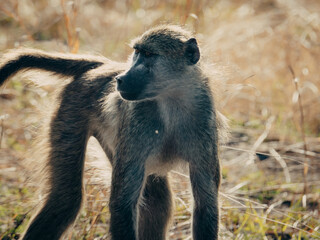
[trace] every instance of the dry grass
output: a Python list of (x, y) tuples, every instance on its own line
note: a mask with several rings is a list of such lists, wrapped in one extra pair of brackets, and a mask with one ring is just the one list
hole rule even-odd
[[(320, 2), (316, 0), (241, 0), (237, 1), (225, 0), (210, 1), (206, 0), (151, 1), (131, 0), (107, 1), (80, 0), (76, 1), (56, 0), (8, 0), (0, 2), (0, 51), (21, 46), (34, 47), (50, 51), (71, 52), (85, 52), (101, 54), (115, 60), (125, 60), (131, 49), (127, 46), (131, 38), (138, 35), (151, 26), (162, 23), (181, 24), (195, 32), (202, 48), (203, 61), (212, 64), (213, 74), (220, 83), (217, 88), (219, 109), (231, 120), (231, 139), (222, 149), (223, 181), (221, 189), (221, 239), (320, 239), (320, 201), (320, 163), (320, 92), (319, 64), (320, 60)], [(39, 121), (36, 108), (52, 91), (52, 87), (37, 89), (25, 84), (16, 76), (0, 94), (0, 237), (22, 231), (26, 221), (20, 221), (36, 205), (31, 200), (38, 185), (34, 182), (25, 187), (26, 178), (32, 174), (32, 167), (23, 165), (22, 160), (29, 148)], [(104, 156), (95, 156), (88, 159), (86, 175), (87, 201), (79, 219), (66, 239), (107, 239), (109, 215), (107, 206), (109, 191), (108, 180), (109, 168), (104, 165)], [(190, 226), (191, 204), (188, 178), (178, 173), (171, 173), (175, 194), (176, 209), (173, 227), (170, 231), (170, 239), (190, 239)]]

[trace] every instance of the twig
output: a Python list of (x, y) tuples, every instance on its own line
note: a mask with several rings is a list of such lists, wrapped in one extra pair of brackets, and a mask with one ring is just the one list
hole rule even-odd
[(286, 163), (277, 151), (274, 150), (276, 149), (271, 148), (269, 151), (272, 156), (277, 160), (283, 169), (286, 181), (286, 183), (290, 183), (291, 181), (291, 179), (288, 168)]
[(271, 129), (273, 121), (275, 120), (275, 116), (270, 116), (272, 117), (269, 117), (266, 123), (266, 127), (263, 133), (261, 134), (252, 147), (250, 156), (249, 157), (248, 164), (254, 163), (254, 157), (258, 148), (263, 142), (267, 137)]
[(307, 182), (307, 178), (309, 167), (308, 163), (307, 165), (308, 156), (307, 158), (307, 153), (308, 147), (307, 149), (307, 144), (304, 131), (305, 127), (304, 115), (303, 108), (302, 100), (298, 83), (299, 83), (299, 79), (297, 78), (293, 69), (291, 66), (292, 65), (288, 65), (289, 69), (292, 75), (293, 80), (296, 90), (298, 94), (298, 101), (300, 116), (300, 123), (301, 135), (304, 145), (303, 143), (304, 151), (304, 160), (305, 158), (304, 165), (303, 177), (304, 179), (304, 187), (303, 194), (306, 195), (308, 191)]
[(78, 28), (75, 29), (74, 27), (74, 23), (77, 16), (77, 9), (74, 2), (73, 4), (72, 2), (72, 7), (73, 15), (72, 20), (68, 15), (67, 10), (65, 6), (65, 1), (63, 0), (61, 0), (60, 4), (61, 4), (62, 9), (63, 13), (63, 17), (65, 22), (65, 26), (67, 33), (67, 41), (69, 49), (71, 53), (77, 53), (77, 52), (79, 48), (79, 35), (80, 29)]
[(288, 227), (299, 231), (303, 232), (309, 236), (312, 236), (317, 233), (315, 232), (310, 232), (298, 227), (293, 225), (287, 224), (283, 222), (276, 220), (266, 217), (255, 214), (249, 213), (249, 212), (245, 214), (247, 214), (253, 217), (256, 217), (262, 219), (266, 221), (268, 221), (279, 224), (280, 225)]
[(227, 189), (227, 193), (231, 194), (232, 193), (236, 191), (244, 186), (248, 185), (250, 182), (251, 181), (246, 181), (242, 182), (228, 190)]
[(316, 157), (319, 155), (315, 152), (302, 150), (297, 148), (298, 149), (291, 149), (292, 152), (299, 154), (301, 154), (312, 157)]
[(0, 140), (0, 148), (1, 150), (3, 136), (4, 134), (4, 121), (7, 117), (8, 119), (8, 114), (4, 114), (6, 115), (1, 115), (0, 117), (1, 125)]
[[(220, 147), (223, 147), (221, 148), (229, 149), (237, 151), (240, 151), (246, 153), (251, 154), (251, 150), (247, 149), (245, 149), (234, 147), (224, 145)], [(290, 156), (286, 155), (282, 155), (282, 158), (286, 160), (287, 160), (301, 164), (302, 164), (306, 163), (304, 161), (300, 161)], [(263, 152), (256, 151), (256, 153), (264, 155), (271, 157), (273, 157), (272, 155), (267, 153)], [(315, 168), (313, 167), (309, 165), (308, 164), (309, 168)], [(234, 163), (230, 164), (231, 165)], [(224, 164), (227, 165), (229, 164)], [(298, 158), (297, 156), (296, 158)], [(234, 162), (236, 162), (235, 160)], [(233, 160), (232, 161), (233, 163)]]
[[(242, 192), (238, 190), (236, 194), (241, 195), (251, 195), (262, 192), (267, 191), (277, 190), (282, 189), (287, 189), (288, 192), (291, 188), (296, 188), (305, 186), (304, 185), (304, 183), (288, 183), (290, 184), (285, 184), (269, 186), (263, 187), (261, 188), (244, 191)], [(320, 184), (320, 181), (315, 181), (311, 182), (308, 182), (308, 186), (315, 186)]]
[(2, 120), (1, 118), (1, 126), (0, 141), (0, 148), (1, 150), (3, 136), (4, 130), (3, 118)]

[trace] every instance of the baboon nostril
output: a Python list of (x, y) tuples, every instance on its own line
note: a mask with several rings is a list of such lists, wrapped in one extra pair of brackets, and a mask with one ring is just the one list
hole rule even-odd
[(119, 85), (121, 85), (123, 81), (121, 78), (122, 77), (116, 77), (117, 83)]

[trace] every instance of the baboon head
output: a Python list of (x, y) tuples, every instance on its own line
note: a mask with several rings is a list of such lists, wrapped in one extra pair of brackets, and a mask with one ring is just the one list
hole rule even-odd
[(132, 41), (132, 45), (134, 52), (131, 58), (131, 67), (124, 73), (116, 77), (117, 81), (117, 89), (122, 97), (127, 100), (139, 100), (155, 98), (165, 94), (167, 90), (174, 86), (178, 86), (180, 81), (186, 78), (186, 73), (190, 74), (190, 70), (195, 67), (200, 57), (200, 53), (196, 39), (192, 37), (190, 33), (177, 26), (159, 26), (148, 31), (138, 38)]

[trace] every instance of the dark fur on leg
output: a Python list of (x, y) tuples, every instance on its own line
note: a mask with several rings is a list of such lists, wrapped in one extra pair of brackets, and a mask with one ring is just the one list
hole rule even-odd
[(215, 164), (208, 164), (206, 169), (204, 164), (199, 164), (199, 160), (195, 163), (190, 163), (190, 177), (194, 199), (193, 226), (193, 240), (208, 240), (206, 239), (214, 240), (218, 240), (219, 220), (218, 193), (219, 185), (220, 181), (219, 164), (218, 160)]
[[(48, 168), (49, 176), (48, 183), (50, 190), (45, 203), (43, 207), (33, 220), (23, 238), (23, 240), (36, 240), (40, 239), (49, 240), (58, 240), (66, 230), (74, 221), (81, 207), (82, 195), (82, 184), (84, 161), (85, 152), (88, 138), (88, 112), (81, 99), (86, 97), (76, 93), (80, 87), (77, 80), (66, 87), (65, 91), (61, 95), (62, 101), (56, 115), (52, 120), (50, 130), (50, 140), (51, 150), (49, 154)], [(71, 103), (75, 101), (79, 104), (75, 105)], [(70, 95), (71, 91), (75, 93)]]
[(172, 213), (172, 198), (169, 183), (167, 177), (163, 177), (152, 175), (150, 175), (147, 179), (144, 190), (143, 199), (139, 209), (139, 239), (158, 240), (165, 240), (168, 229), (168, 225), (170, 221)]

